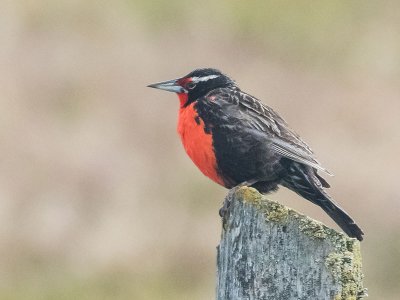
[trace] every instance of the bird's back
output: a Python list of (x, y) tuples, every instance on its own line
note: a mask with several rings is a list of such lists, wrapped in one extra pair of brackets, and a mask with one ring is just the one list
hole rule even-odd
[(235, 87), (214, 89), (196, 102), (194, 108), (207, 127), (211, 129), (217, 164), (220, 171), (234, 185), (253, 178), (265, 181), (279, 181), (279, 178), (285, 175), (285, 166), (281, 164), (281, 158), (296, 158), (314, 165), (319, 166), (311, 150), (304, 141), (288, 127), (287, 123), (273, 110), (255, 98)]

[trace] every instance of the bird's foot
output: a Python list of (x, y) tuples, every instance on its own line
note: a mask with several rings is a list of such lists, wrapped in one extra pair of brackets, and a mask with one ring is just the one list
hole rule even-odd
[(219, 214), (221, 218), (225, 218), (229, 209), (231, 203), (231, 199), (232, 199), (230, 194), (231, 192), (231, 190), (230, 190), (224, 200), (223, 205), (219, 210)]
[(228, 211), (232, 201), (234, 195), (239, 188), (246, 186), (251, 186), (257, 182), (259, 181), (257, 180), (253, 179), (255, 180), (250, 180), (244, 181), (236, 186), (230, 189), (228, 193), (225, 198), (224, 202), (222, 206), (219, 210), (219, 214), (221, 218), (225, 218), (226, 214)]
[(236, 186), (235, 188), (238, 188), (246, 186), (249, 187), (253, 185), (258, 182), (260, 181), (256, 179), (251, 179), (253, 180), (248, 180), (241, 183)]
[(220, 217), (225, 218), (230, 207), (233, 197), (236, 192), (240, 187), (241, 186), (236, 186), (232, 188), (231, 188), (228, 193), (224, 200), (223, 205), (220, 209), (219, 212)]
[(231, 202), (236, 191), (242, 187), (246, 186), (250, 186), (259, 181), (257, 180), (248, 180), (250, 181), (245, 181), (241, 183), (230, 189), (226, 197), (225, 198), (223, 205), (220, 209), (219, 211), (219, 215), (224, 219), (229, 209)]

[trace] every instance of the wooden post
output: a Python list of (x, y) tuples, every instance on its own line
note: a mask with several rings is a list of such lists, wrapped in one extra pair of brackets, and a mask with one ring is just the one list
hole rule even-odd
[(218, 247), (217, 265), (218, 269), (217, 282), (217, 300), (224, 300), (258, 300), (263, 299), (270, 300), (296, 300), (300, 299), (309, 300), (341, 299), (352, 300), (360, 299), (366, 295), (362, 282), (360, 243), (355, 239), (351, 238), (276, 202), (267, 199), (252, 188), (243, 187), (229, 193), (231, 203), (223, 221), (223, 227), (221, 241)]

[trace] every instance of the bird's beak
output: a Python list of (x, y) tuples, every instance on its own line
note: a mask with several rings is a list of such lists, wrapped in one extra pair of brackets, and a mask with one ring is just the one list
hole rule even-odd
[(178, 83), (178, 79), (173, 79), (175, 80), (171, 80), (153, 84), (148, 85), (148, 87), (159, 89), (172, 92), (179, 93), (187, 93), (186, 89), (185, 89), (181, 86)]

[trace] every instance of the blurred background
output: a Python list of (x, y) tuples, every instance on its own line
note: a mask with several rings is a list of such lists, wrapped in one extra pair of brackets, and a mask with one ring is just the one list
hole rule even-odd
[[(279, 112), (313, 148), (321, 163), (337, 176), (328, 178), (332, 186), (330, 193), (361, 225), (366, 234), (362, 247), (365, 282), (371, 299), (397, 299), (400, 291), (400, 194), (398, 186), (400, 138), (400, 1), (176, 1), (119, 0), (115, 1), (16, 1), (4, 0), (0, 10), (0, 267), (0, 299), (214, 299), (215, 257), (221, 227), (218, 211), (226, 191), (203, 176), (186, 156), (176, 133), (178, 101), (174, 94), (145, 88), (148, 84), (181, 76), (198, 67), (216, 67), (232, 76), (244, 90), (258, 97)], [(282, 188), (270, 197), (337, 228), (321, 210)]]

